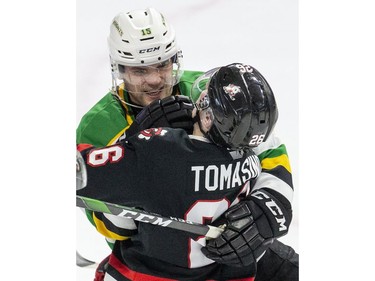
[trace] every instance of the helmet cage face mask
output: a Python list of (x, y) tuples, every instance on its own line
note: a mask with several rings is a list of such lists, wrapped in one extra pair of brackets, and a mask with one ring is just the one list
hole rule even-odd
[(193, 102), (198, 101), (198, 100), (200, 96), (203, 91), (208, 89), (209, 84), (210, 80), (215, 73), (221, 68), (219, 67), (215, 68), (214, 68), (206, 72), (196, 79), (194, 82), (190, 92), (190, 97)]
[(176, 54), (175, 56), (162, 62), (147, 66), (131, 66), (117, 65), (118, 73), (114, 79), (114, 84), (118, 85), (124, 82), (126, 90), (134, 94), (145, 94), (153, 92), (157, 90), (168, 89), (172, 92), (173, 85), (177, 85), (183, 72), (181, 69), (181, 60)]

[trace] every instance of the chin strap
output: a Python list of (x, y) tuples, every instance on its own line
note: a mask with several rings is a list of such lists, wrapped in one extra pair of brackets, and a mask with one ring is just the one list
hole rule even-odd
[(196, 114), (193, 118), (193, 124), (198, 122), (199, 128), (204, 137), (209, 140), (212, 141), (212, 140), (207, 132), (204, 132), (203, 128), (202, 130), (202, 126), (199, 114), (200, 110), (197, 110)]
[(115, 96), (120, 102), (129, 106), (133, 108), (143, 109), (143, 106), (137, 105), (133, 103), (128, 103), (130, 102), (125, 101), (125, 99), (120, 96), (117, 89), (118, 85), (116, 88), (111, 90), (113, 96)]

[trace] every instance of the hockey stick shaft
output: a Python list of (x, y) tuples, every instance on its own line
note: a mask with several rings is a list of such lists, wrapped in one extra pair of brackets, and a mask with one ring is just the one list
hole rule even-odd
[(77, 195), (76, 198), (76, 206), (98, 212), (106, 213), (131, 219), (145, 223), (150, 223), (157, 226), (166, 227), (183, 231), (199, 235), (204, 236), (208, 239), (212, 239), (218, 237), (222, 233), (223, 229), (221, 228), (208, 225), (205, 225), (185, 220), (179, 218), (169, 217), (165, 217), (154, 213), (148, 212), (131, 207), (124, 206), (94, 199)]

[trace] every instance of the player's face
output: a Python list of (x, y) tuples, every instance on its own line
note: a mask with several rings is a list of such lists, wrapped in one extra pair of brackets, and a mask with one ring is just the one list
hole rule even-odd
[(171, 59), (154, 65), (138, 67), (134, 67), (126, 66), (125, 69), (124, 76), (125, 86), (133, 102), (142, 106), (146, 106), (155, 100), (164, 98), (171, 95), (173, 84), (173, 64)]

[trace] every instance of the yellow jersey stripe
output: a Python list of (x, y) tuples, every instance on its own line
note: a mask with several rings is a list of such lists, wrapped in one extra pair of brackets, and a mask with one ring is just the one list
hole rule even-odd
[[(133, 122), (132, 118), (131, 118), (130, 114), (126, 114), (125, 117), (127, 121), (128, 125), (122, 130), (117, 134), (116, 134), (114, 138), (113, 138), (108, 142), (107, 146), (110, 145), (114, 144), (118, 139), (129, 127)], [(120, 100), (123, 106), (125, 107), (127, 113), (128, 112), (129, 112), (128, 106), (127, 104), (123, 102), (124, 96), (124, 92), (123, 85), (122, 85), (118, 88), (119, 90), (118, 95), (119, 95), (121, 99)]]
[(124, 240), (128, 239), (128, 237), (122, 236), (115, 233), (109, 230), (105, 227), (105, 224), (94, 215), (93, 218), (97, 229), (99, 233), (100, 233), (106, 237), (117, 240)]
[(113, 145), (124, 132), (130, 125), (127, 126), (117, 134), (116, 134), (114, 138), (111, 139), (107, 145), (107, 146), (112, 145)]
[(261, 161), (261, 165), (263, 169), (267, 169), (270, 170), (280, 165), (284, 167), (289, 173), (291, 173), (291, 169), (288, 157), (286, 154), (284, 154), (277, 157), (270, 158), (266, 158)]

